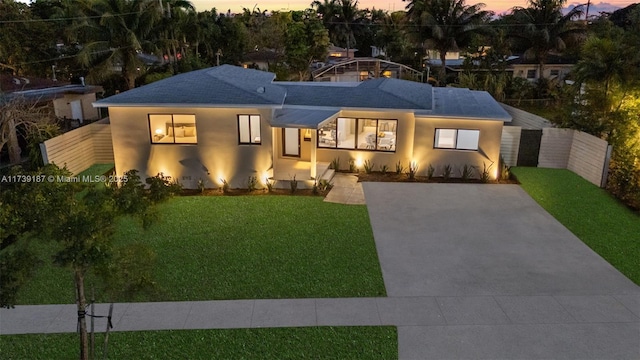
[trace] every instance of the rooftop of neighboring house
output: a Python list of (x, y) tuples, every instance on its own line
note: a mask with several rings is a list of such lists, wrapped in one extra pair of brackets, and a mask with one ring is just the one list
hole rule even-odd
[(103, 87), (94, 85), (72, 84), (68, 82), (55, 81), (51, 79), (46, 79), (34, 77), (22, 77), (3, 74), (0, 77), (0, 99), (9, 100), (13, 98), (22, 97), (28, 100), (45, 101), (50, 101), (68, 94), (83, 94), (103, 92)]
[(351, 83), (329, 82), (274, 82), (275, 74), (267, 72), (227, 65), (220, 66), (181, 74), (115, 95), (93, 103), (98, 107), (154, 107), (161, 106), (184, 107), (257, 107), (279, 109), (303, 109), (334, 112), (344, 109), (385, 110), (399, 110), (412, 111), (419, 115), (490, 119), (509, 121), (510, 117), (498, 103), (486, 92), (449, 88), (434, 88), (428, 84), (403, 80), (383, 78)]

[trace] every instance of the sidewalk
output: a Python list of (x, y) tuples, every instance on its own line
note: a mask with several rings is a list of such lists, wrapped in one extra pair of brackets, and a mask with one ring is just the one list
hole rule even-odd
[(366, 203), (363, 190), (362, 183), (358, 182), (358, 177), (356, 175), (345, 173), (335, 173), (334, 177), (332, 181), (333, 187), (327, 195), (324, 201), (351, 205), (362, 205)]

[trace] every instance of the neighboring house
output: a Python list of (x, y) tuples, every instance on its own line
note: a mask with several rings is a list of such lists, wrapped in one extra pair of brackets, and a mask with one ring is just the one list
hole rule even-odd
[(355, 53), (359, 49), (352, 48), (348, 49), (340, 47), (334, 45), (330, 45), (328, 49), (327, 58), (327, 62), (340, 61), (346, 59), (350, 59), (355, 57)]
[(7, 99), (16, 98), (23, 98), (29, 101), (33, 101), (41, 103), (51, 102), (56, 116), (61, 119), (65, 118), (75, 120), (81, 123), (86, 120), (92, 121), (100, 118), (99, 110), (93, 107), (92, 103), (96, 101), (96, 94), (104, 91), (102, 87), (98, 86), (77, 84), (59, 83), (46, 79), (38, 79), (22, 77), (5, 77), (2, 88), (4, 95)]
[(242, 64), (243, 68), (251, 68), (255, 69), (269, 71), (269, 66), (277, 63), (279, 57), (275, 50), (269, 49), (264, 49), (266, 50), (261, 50), (249, 52), (244, 55), (244, 60)]
[(518, 77), (526, 79), (530, 81), (535, 81), (541, 78), (563, 80), (576, 64), (575, 59), (554, 55), (550, 55), (543, 67), (543, 74), (540, 74), (540, 68), (539, 63), (535, 60), (530, 60), (520, 56), (511, 59), (507, 61), (508, 65), (508, 70), (513, 72), (513, 78)]
[(427, 84), (384, 78), (352, 83), (276, 82), (272, 73), (224, 65), (178, 75), (95, 102), (94, 106), (109, 109), (116, 172), (120, 175), (130, 169), (138, 169), (143, 177), (163, 173), (176, 179), (188, 188), (195, 188), (201, 179), (209, 187), (220, 187), (224, 181), (232, 187), (247, 187), (248, 178), (255, 176), (263, 184), (266, 178), (278, 180), (277, 185), (288, 187), (288, 181), (294, 178), (310, 187), (314, 179), (329, 178), (333, 172), (327, 168), (334, 159), (339, 159), (342, 169), (348, 169), (350, 161), (361, 168), (367, 159), (379, 167), (384, 165), (393, 170), (398, 162), (407, 168), (411, 162), (418, 167), (418, 174), (425, 175), (431, 164), (439, 175), (446, 164), (458, 170), (466, 164), (480, 167), (493, 165), (492, 169), (497, 169), (503, 123), (512, 119), (488, 93), (455, 88), (434, 88)]
[(341, 61), (325, 65), (312, 71), (312, 75), (313, 81), (336, 82), (356, 82), (378, 78), (384, 78), (405, 79), (422, 82), (422, 72), (402, 64), (376, 58), (370, 58), (361, 58), (345, 59)]

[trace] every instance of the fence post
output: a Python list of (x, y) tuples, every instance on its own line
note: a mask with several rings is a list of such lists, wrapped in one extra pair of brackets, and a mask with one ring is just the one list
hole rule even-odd
[(607, 184), (610, 161), (612, 153), (612, 145), (607, 145), (607, 148), (603, 166), (601, 182), (600, 186), (601, 188), (605, 188)]
[(39, 146), (43, 162), (44, 166), (45, 165), (49, 164), (49, 162), (47, 150), (45, 143), (43, 142), (44, 143), (40, 143)]

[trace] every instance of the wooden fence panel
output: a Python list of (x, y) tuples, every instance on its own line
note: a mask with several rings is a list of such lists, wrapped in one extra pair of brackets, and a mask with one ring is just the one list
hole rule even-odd
[(576, 131), (574, 136), (567, 168), (577, 174), (594, 184), (600, 186), (602, 181), (602, 177), (607, 161), (607, 150), (608, 144), (606, 141), (583, 132)]
[(538, 162), (538, 166), (544, 168), (557, 168), (566, 169), (568, 165), (570, 156), (574, 133), (574, 130), (568, 129), (548, 128), (544, 128), (542, 138)]
[(541, 129), (549, 127), (553, 127), (550, 121), (542, 117), (536, 115), (513, 107), (505, 104), (500, 104), (512, 117), (511, 126), (518, 126), (524, 129)]
[(518, 156), (518, 151), (520, 142), (521, 132), (522, 128), (517, 126), (504, 126), (502, 132), (500, 153), (504, 161), (507, 166), (515, 166), (517, 162)]
[(44, 152), (43, 157), (49, 163), (53, 163), (61, 167), (66, 166), (69, 171), (76, 174), (88, 168), (92, 165), (98, 163), (112, 163), (114, 162), (110, 128), (109, 124), (101, 121), (72, 130), (54, 138), (48, 140), (44, 142), (43, 150)]

